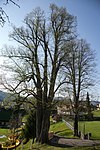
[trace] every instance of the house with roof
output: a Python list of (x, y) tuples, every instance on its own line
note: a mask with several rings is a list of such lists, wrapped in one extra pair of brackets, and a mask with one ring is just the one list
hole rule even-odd
[(66, 104), (63, 104), (59, 106), (57, 106), (57, 113), (60, 115), (73, 115), (73, 111), (72, 107), (70, 103)]
[(97, 110), (100, 110), (100, 103), (98, 104), (97, 105)]

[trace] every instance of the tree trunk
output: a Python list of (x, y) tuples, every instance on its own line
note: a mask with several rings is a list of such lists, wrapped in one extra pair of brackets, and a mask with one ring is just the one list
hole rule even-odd
[(50, 124), (50, 111), (49, 110), (45, 110), (43, 116), (42, 123), (41, 132), (40, 136), (39, 141), (41, 144), (46, 143), (48, 143), (49, 139), (48, 140), (48, 135)]
[(48, 143), (48, 139), (49, 141), (48, 136), (48, 135), (50, 124), (50, 110), (45, 109), (47, 108), (43, 109), (41, 103), (39, 102), (37, 102), (36, 118), (36, 142), (39, 143), (43, 144), (44, 143)]
[(78, 113), (75, 114), (74, 123), (74, 136), (78, 136)]
[(42, 117), (43, 116), (42, 112), (43, 114), (42, 109), (42, 104), (41, 106), (40, 102), (37, 101), (36, 115), (36, 142), (39, 142), (39, 139), (41, 131), (42, 121)]

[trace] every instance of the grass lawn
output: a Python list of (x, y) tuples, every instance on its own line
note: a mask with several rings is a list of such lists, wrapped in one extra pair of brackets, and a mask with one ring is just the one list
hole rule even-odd
[(51, 124), (50, 129), (51, 132), (52, 130), (55, 134), (69, 138), (72, 138), (73, 136), (73, 131), (68, 128), (64, 122), (61, 121), (56, 123)]
[(96, 117), (100, 117), (100, 110), (96, 110), (92, 112), (95, 118)]
[[(84, 134), (84, 128), (85, 128), (85, 133), (89, 133), (87, 132), (92, 133), (92, 135), (91, 139), (99, 139), (100, 141), (100, 121), (87, 121), (85, 122), (80, 122), (79, 125), (79, 130), (81, 130)], [(84, 127), (84, 126), (85, 126), (85, 127)]]
[[(32, 147), (32, 149), (30, 145), (31, 145), (31, 141), (29, 141), (26, 145), (25, 144), (23, 149), (26, 150), (30, 149), (30, 148), (33, 150), (33, 149), (40, 150), (100, 150), (100, 146), (86, 147), (70, 147), (64, 148), (52, 146), (43, 144), (44, 145), (37, 144), (33, 144)], [(65, 137), (69, 138), (73, 137), (73, 133), (67, 126), (66, 128), (66, 124), (63, 122), (59, 122), (52, 124), (50, 127), (50, 131), (55, 131), (53, 132), (61, 136), (65, 136)], [(96, 121), (92, 122), (85, 122), (87, 128), (89, 129), (85, 131), (87, 132), (88, 131), (90, 132), (91, 130), (94, 131), (93, 133), (92, 131), (92, 137), (94, 137), (94, 139), (98, 137), (99, 140), (99, 134), (98, 129), (100, 129), (99, 126), (100, 126), (99, 122), (95, 122)], [(84, 123), (84, 122), (81, 122), (80, 125), (81, 129), (83, 127)], [(21, 145), (16, 149), (17, 150), (21, 150)], [(97, 128), (96, 131), (95, 133), (95, 131), (94, 127), (95, 128)]]
[[(83, 134), (85, 131), (85, 135), (87, 133), (91, 133), (92, 134), (91, 139), (95, 139), (100, 140), (100, 121), (83, 121), (79, 122), (79, 130), (82, 131)], [(57, 135), (63, 136), (67, 138), (75, 138), (73, 135), (73, 131), (72, 131), (68, 128), (64, 122), (57, 122), (59, 123), (52, 124), (50, 127), (50, 131), (54, 131), (54, 133), (59, 134)]]
[[(3, 135), (8, 136), (10, 134), (10, 130), (8, 129), (4, 129), (0, 128), (0, 135)], [(0, 138), (0, 142), (3, 142), (7, 140), (7, 136), (6, 138)]]
[[(28, 149), (35, 150), (33, 149), (40, 150), (100, 150), (100, 146), (94, 147), (70, 147), (64, 148), (52, 146), (44, 144), (43, 145), (37, 144), (33, 144), (32, 146), (31, 142), (32, 144), (31, 139), (27, 144), (23, 145), (23, 150), (30, 150)], [(64, 122), (57, 122), (59, 123), (52, 124), (50, 128), (50, 131), (53, 131), (59, 135), (65, 136), (69, 138), (73, 135), (72, 131), (68, 128), (66, 126)], [(10, 131), (7, 129), (0, 129), (0, 135), (5, 134), (3, 135), (8, 135)], [(17, 150), (22, 150), (22, 145), (20, 145), (20, 146), (15, 149)], [(94, 125), (97, 124), (96, 121)], [(81, 126), (83, 126), (82, 123)], [(86, 125), (87, 127), (87, 124)]]

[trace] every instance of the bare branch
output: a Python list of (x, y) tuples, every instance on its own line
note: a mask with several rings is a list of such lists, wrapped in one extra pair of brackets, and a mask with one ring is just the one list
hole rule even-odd
[[(8, 22), (10, 22), (9, 17), (5, 10), (1, 7), (0, 8), (0, 25), (3, 27), (7, 19)], [(20, 7), (17, 3), (12, 0), (7, 0), (2, 4), (6, 5), (10, 3), (9, 2), (13, 3), (15, 5), (20, 8)]]
[(13, 1), (15, 0), (6, 0), (5, 3), (2, 4), (6, 5), (10, 3), (9, 2), (13, 3), (15, 5), (20, 8), (20, 6), (15, 2)]

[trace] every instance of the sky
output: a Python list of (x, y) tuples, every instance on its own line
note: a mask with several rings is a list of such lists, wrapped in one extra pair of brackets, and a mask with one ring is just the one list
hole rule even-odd
[[(0, 27), (0, 49), (2, 49), (3, 45), (6, 44), (11, 44), (11, 42), (9, 39), (8, 34), (12, 31), (11, 24), (13, 24), (17, 26), (21, 26), (23, 21), (23, 20), (27, 14), (37, 7), (39, 7), (45, 11), (46, 13), (49, 12), (49, 6), (51, 3), (55, 3), (58, 6), (65, 6), (69, 13), (77, 17), (77, 30), (80, 38), (86, 39), (86, 40), (90, 45), (96, 54), (96, 57), (98, 77), (100, 76), (100, 43), (99, 39), (100, 41), (100, 0), (39, 0), (14, 0), (18, 5), (19, 3), (20, 8), (17, 7), (10, 3), (8, 4), (10, 5), (4, 5), (4, 0), (0, 0), (0, 7), (4, 7), (3, 8), (9, 16), (10, 22), (11, 23), (5, 22), (7, 23), (3, 26), (5, 27)], [(100, 88), (99, 84), (96, 88), (98, 88), (98, 90), (96, 89), (97, 94), (99, 94)], [(0, 63), (2, 63), (2, 60), (0, 60)]]

